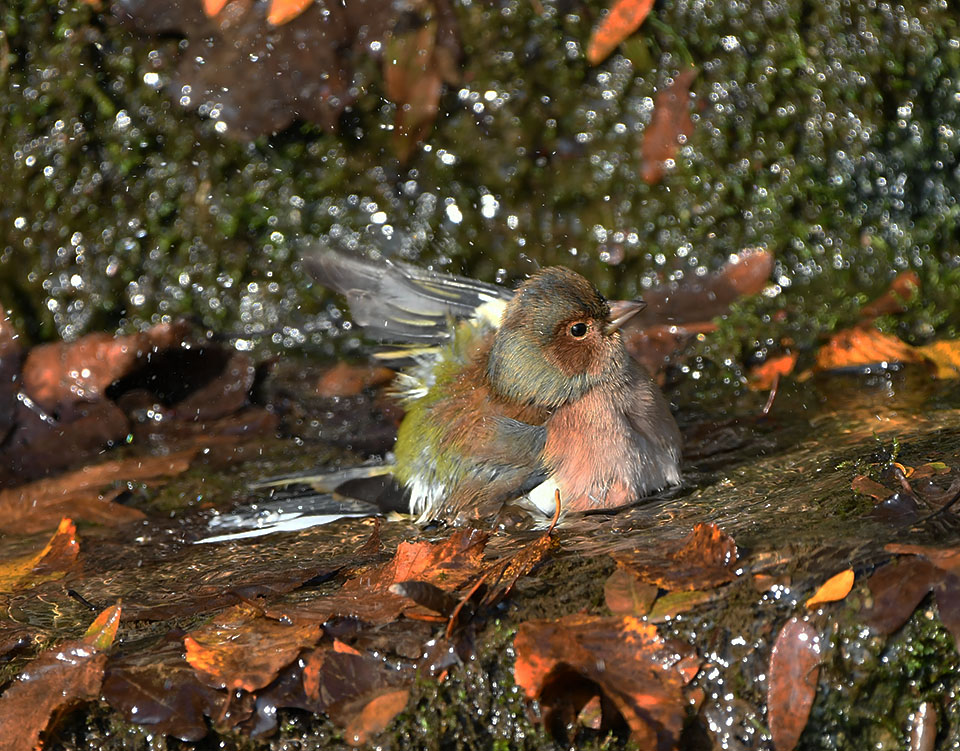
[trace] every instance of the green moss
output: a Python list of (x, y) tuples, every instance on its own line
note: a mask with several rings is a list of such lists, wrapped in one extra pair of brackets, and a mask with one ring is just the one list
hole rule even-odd
[[(740, 365), (781, 347), (785, 340), (808, 353), (823, 333), (855, 321), (858, 309), (900, 270), (916, 270), (923, 290), (905, 315), (883, 320), (882, 326), (914, 342), (959, 334), (960, 268), (956, 262), (960, 139), (958, 20), (942, 3), (913, 0), (895, 5), (832, 0), (814, 7), (797, 0), (760, 4), (663, 2), (653, 19), (599, 67), (587, 66), (581, 51), (605, 3), (459, 3), (456, 8), (464, 51), (463, 83), (446, 91), (433, 135), (405, 166), (389, 153), (389, 129), (396, 107), (384, 103), (378, 61), (361, 61), (361, 95), (338, 135), (305, 124), (247, 146), (226, 140), (144, 80), (146, 72), (168, 77), (177, 54), (176, 39), (144, 40), (82, 4), (16, 0), (5, 10), (0, 129), (5, 198), (0, 214), (0, 298), (30, 340), (72, 337), (93, 329), (136, 328), (168, 316), (193, 315), (218, 331), (233, 331), (273, 348), (299, 346), (303, 337), (268, 333), (285, 325), (308, 330), (307, 341), (328, 349), (340, 323), (326, 316), (295, 265), (297, 236), (335, 234), (361, 247), (406, 245), (411, 253), (487, 278), (524, 271), (517, 254), (577, 266), (611, 295), (633, 295), (655, 281), (718, 267), (729, 253), (757, 244), (778, 256), (774, 295), (743, 301), (714, 334), (694, 346), (704, 378), (726, 394), (741, 384)], [(697, 66), (693, 133), (660, 185), (643, 183), (638, 148), (656, 94), (690, 58)], [(371, 219), (374, 204), (387, 214), (393, 241)], [(488, 193), (498, 202), (491, 217), (479, 212)], [(454, 224), (444, 209), (455, 203), (464, 219)]]
[(879, 749), (906, 748), (910, 714), (924, 701), (933, 703), (939, 717), (938, 748), (950, 748), (960, 742), (960, 728), (954, 719), (958, 716), (958, 669), (960, 665), (954, 640), (937, 618), (935, 608), (921, 606), (902, 629), (888, 640), (869, 636), (861, 625), (849, 621), (833, 633), (825, 652), (819, 687), (808, 728), (799, 747), (805, 749), (859, 749), (867, 746)]

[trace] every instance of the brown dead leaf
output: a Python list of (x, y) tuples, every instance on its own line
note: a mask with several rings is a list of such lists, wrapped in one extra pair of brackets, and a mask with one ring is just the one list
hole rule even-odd
[(767, 703), (768, 725), (777, 751), (793, 751), (807, 723), (816, 692), (820, 663), (820, 636), (808, 622), (793, 618), (782, 627), (773, 646), (770, 660)]
[(103, 490), (122, 482), (154, 480), (183, 473), (200, 449), (195, 448), (164, 456), (134, 457), (127, 459), (104, 462), (51, 478), (39, 480), (17, 487), (0, 490), (0, 517), (5, 520), (5, 532), (14, 529), (25, 534), (49, 528), (66, 515), (102, 524), (115, 525), (143, 519), (145, 515), (139, 510), (111, 502), (117, 492)]
[(860, 494), (869, 496), (877, 500), (882, 501), (890, 497), (895, 492), (887, 488), (878, 482), (865, 475), (858, 475), (853, 479), (851, 487), (854, 491)]
[(369, 701), (357, 715), (350, 719), (344, 730), (344, 736), (349, 743), (354, 746), (364, 745), (387, 727), (396, 715), (406, 707), (409, 697), (409, 689), (404, 688), (386, 692)]
[[(681, 670), (679, 661), (691, 648), (667, 643), (660, 638), (655, 627), (632, 617), (614, 618), (574, 615), (554, 621), (531, 621), (520, 624), (514, 644), (517, 655), (514, 672), (516, 682), (524, 691), (527, 698), (539, 701), (546, 726), (556, 735), (562, 736), (565, 728), (574, 723), (585, 706), (600, 692), (630, 728), (632, 741), (640, 748), (673, 748), (678, 740), (686, 711), (682, 691), (689, 678), (690, 672)], [(617, 718), (604, 715), (600, 727), (610, 728)]]
[(90, 334), (74, 342), (62, 342), (40, 345), (30, 350), (23, 365), (23, 389), (39, 406), (48, 411), (56, 411), (60, 405), (83, 401), (94, 401), (104, 398), (107, 387), (132, 371), (139, 361), (163, 349), (178, 347), (186, 335), (189, 326), (182, 324), (159, 324), (140, 334), (118, 337), (103, 333)]
[(347, 739), (358, 745), (381, 731), (406, 704), (408, 689), (415, 677), (415, 672), (409, 667), (393, 668), (380, 659), (367, 654), (358, 654), (319, 647), (303, 656), (302, 684), (306, 705), (314, 711), (325, 711), (334, 722), (347, 729)]
[(323, 621), (335, 616), (355, 617), (371, 624), (385, 624), (405, 614), (435, 617), (432, 611), (393, 591), (394, 585), (412, 582), (425, 582), (452, 594), (466, 583), (479, 577), (487, 534), (474, 529), (461, 529), (446, 539), (438, 542), (401, 542), (390, 561), (363, 571), (347, 580), (339, 591), (284, 611), (284, 615), (295, 620), (300, 612), (306, 617)]
[(854, 573), (852, 569), (848, 569), (835, 575), (822, 584), (814, 594), (806, 601), (805, 606), (809, 608), (820, 604), (842, 600), (848, 595), (852, 588), (855, 577)]
[(913, 472), (908, 476), (914, 480), (927, 478), (944, 474), (948, 474), (952, 471), (949, 466), (942, 462), (929, 462), (914, 468)]
[(895, 544), (887, 544), (884, 548), (887, 552), (900, 554), (921, 556), (943, 571), (955, 574), (960, 574), (960, 547), (950, 548), (939, 548), (930, 546), (910, 544)]
[(292, 662), (301, 651), (316, 644), (323, 634), (322, 621), (303, 618), (281, 621), (263, 617), (260, 612), (247, 605), (238, 605), (223, 612), (213, 622), (191, 632), (184, 639), (186, 660), (216, 688), (240, 689), (254, 691), (269, 684), (285, 666)]
[(912, 271), (901, 272), (896, 276), (885, 293), (862, 308), (860, 314), (864, 324), (868, 325), (879, 316), (893, 314), (902, 312), (906, 309), (906, 305), (919, 293), (920, 281), (916, 273)]
[(642, 133), (641, 156), (641, 177), (648, 184), (658, 184), (667, 170), (667, 162), (674, 159), (680, 146), (693, 133), (693, 124), (690, 114), (690, 88), (697, 74), (696, 68), (687, 68), (677, 75), (670, 86), (656, 95), (652, 120)]
[(643, 582), (636, 573), (620, 566), (605, 581), (604, 592), (606, 605), (614, 615), (642, 617), (647, 615), (658, 593), (658, 589), (656, 585)]
[(902, 626), (943, 575), (932, 563), (918, 556), (906, 556), (881, 567), (873, 573), (867, 583), (872, 595), (872, 605), (864, 611), (864, 619), (874, 630), (883, 635), (891, 634)]
[(453, 82), (457, 77), (453, 51), (439, 43), (440, 25), (434, 13), (429, 11), (424, 16), (435, 16), (429, 20), (424, 17), (418, 18), (419, 26), (412, 28), (395, 27), (387, 42), (384, 58), (384, 75), (387, 97), (397, 105), (393, 143), (395, 154), (402, 162), (407, 160), (415, 147), (431, 130), (439, 109), (439, 103), (444, 81)]
[(612, 51), (625, 39), (636, 31), (646, 18), (654, 4), (653, 0), (615, 0), (606, 16), (598, 23), (592, 32), (587, 47), (586, 58), (591, 65), (597, 65), (609, 56)]
[(43, 652), (22, 671), (0, 697), (0, 745), (0, 751), (29, 751), (40, 746), (40, 738), (55, 713), (72, 705), (98, 698), (107, 656), (105, 651), (112, 643), (119, 615), (119, 606), (113, 606), (99, 616), (82, 639), (68, 642)]
[(318, 381), (315, 392), (321, 397), (346, 397), (359, 395), (366, 389), (384, 385), (390, 382), (395, 377), (395, 372), (388, 368), (380, 366), (363, 366), (351, 365), (345, 362), (341, 362), (324, 372)]
[(213, 689), (200, 680), (199, 674), (184, 660), (182, 633), (172, 632), (145, 649), (108, 661), (101, 692), (103, 699), (130, 723), (143, 726), (151, 732), (172, 736), (190, 742), (201, 740), (209, 732), (205, 717), (219, 718), (226, 715), (228, 700), (226, 693)]
[(715, 525), (699, 523), (683, 540), (669, 542), (650, 549), (639, 549), (614, 553), (613, 558), (624, 567), (634, 572), (643, 580), (667, 590), (699, 590), (717, 586), (731, 581), (735, 578), (738, 558), (735, 540)]

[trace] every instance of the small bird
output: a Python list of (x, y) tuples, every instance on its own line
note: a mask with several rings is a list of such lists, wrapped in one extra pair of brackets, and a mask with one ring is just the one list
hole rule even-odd
[(393, 474), (408, 489), (410, 511), (422, 522), (440, 518), (454, 522), (496, 517), (505, 504), (513, 503), (552, 517), (558, 491), (563, 512), (617, 508), (680, 481), (681, 440), (677, 425), (661, 392), (624, 346), (620, 328), (645, 306), (639, 300), (610, 303), (580, 274), (561, 266), (539, 269), (514, 291), (495, 285), (426, 270), (396, 261), (362, 259), (323, 247), (304, 254), (303, 264), (320, 284), (345, 295), (355, 322), (375, 339), (404, 346), (379, 356), (413, 363), (396, 378), (394, 391), (407, 409), (397, 434)]

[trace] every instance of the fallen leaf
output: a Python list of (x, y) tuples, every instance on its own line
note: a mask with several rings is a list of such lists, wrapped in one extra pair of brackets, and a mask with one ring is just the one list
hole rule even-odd
[(397, 105), (393, 143), (395, 153), (401, 161), (406, 161), (416, 144), (423, 140), (432, 128), (438, 112), (443, 82), (456, 80), (454, 55), (439, 43), (440, 25), (435, 17), (431, 20), (417, 19), (418, 26), (409, 29), (410, 24), (397, 24), (388, 39), (384, 56), (384, 78), (387, 97)]
[(855, 328), (837, 332), (817, 353), (815, 370), (831, 370), (871, 365), (880, 362), (923, 362), (923, 356), (907, 343), (894, 336), (872, 329)]
[(309, 604), (310, 608), (329, 616), (355, 616), (371, 623), (383, 623), (393, 620), (403, 613), (419, 607), (406, 598), (390, 591), (394, 584), (411, 581), (421, 581), (451, 592), (478, 576), (482, 565), (482, 554), (487, 538), (486, 534), (474, 529), (464, 529), (437, 543), (401, 541), (393, 558), (388, 562), (347, 580), (339, 591)]
[(953, 573), (960, 573), (960, 547), (952, 548), (939, 548), (930, 546), (911, 544), (894, 544), (885, 545), (884, 550), (892, 553), (921, 556), (943, 571)]
[(264, 617), (248, 605), (238, 605), (225, 611), (212, 622), (187, 634), (183, 640), (186, 653), (186, 660), (216, 688), (241, 689), (252, 692), (269, 684), (285, 666), (292, 662), (303, 650), (316, 644), (323, 634), (322, 621), (303, 618), (287, 621), (279, 621)]
[(229, 0), (202, 0), (204, 13), (211, 18), (216, 17), (227, 3)]
[(55, 713), (76, 704), (98, 698), (107, 656), (104, 651), (112, 642), (119, 613), (119, 606), (112, 606), (98, 618), (84, 638), (68, 642), (44, 651), (18, 675), (0, 697), (0, 727), (6, 731), (0, 734), (0, 751), (29, 751), (40, 746), (40, 738)]
[(101, 691), (103, 699), (129, 722), (143, 726), (152, 732), (162, 735), (171, 735), (181, 740), (193, 742), (201, 739), (209, 732), (205, 717), (217, 718), (224, 715), (228, 701), (227, 693), (215, 690), (202, 681), (197, 673), (184, 659), (182, 633), (171, 632), (156, 643), (118, 659), (111, 659), (107, 665)]
[(934, 476), (951, 473), (951, 468), (943, 462), (930, 462), (915, 468), (911, 476), (914, 479), (922, 479)]
[(356, 744), (360, 744), (382, 730), (406, 704), (409, 689), (416, 674), (410, 667), (395, 668), (368, 654), (355, 654), (319, 647), (303, 656), (302, 685), (307, 706), (313, 710), (327, 712), (331, 720), (347, 730), (347, 739)]
[(806, 601), (805, 605), (808, 609), (819, 604), (838, 601), (843, 599), (848, 595), (852, 588), (854, 582), (855, 576), (852, 569), (848, 569), (837, 574), (830, 578), (820, 586), (813, 596)]
[(324, 372), (317, 383), (316, 392), (321, 397), (346, 397), (359, 395), (366, 389), (384, 385), (393, 380), (395, 372), (388, 368), (380, 366), (363, 366), (351, 365), (345, 362), (341, 362)]
[(518, 580), (532, 571), (549, 553), (558, 544), (549, 529), (533, 541), (519, 546), (516, 552), (497, 561), (484, 569), (482, 576), (488, 588), (482, 602), (489, 607), (509, 595)]
[(896, 276), (885, 293), (862, 308), (860, 312), (861, 317), (866, 324), (870, 323), (876, 318), (883, 315), (888, 315), (902, 312), (906, 309), (906, 305), (919, 293), (920, 281), (918, 275), (912, 271), (901, 272)]
[(369, 701), (357, 715), (350, 719), (344, 729), (344, 736), (351, 745), (357, 746), (364, 745), (388, 726), (395, 716), (406, 707), (409, 697), (409, 689), (403, 688), (382, 694)]
[(860, 494), (869, 496), (877, 500), (883, 501), (891, 496), (895, 492), (887, 488), (878, 482), (865, 475), (857, 475), (853, 480), (851, 486), (853, 491)]
[(782, 627), (775, 641), (771, 654), (769, 672), (767, 700), (767, 721), (777, 751), (792, 751), (796, 746), (808, 720), (816, 692), (820, 663), (820, 639), (816, 630), (807, 622), (793, 618)]
[(942, 573), (930, 562), (918, 556), (906, 556), (881, 567), (873, 573), (867, 583), (872, 595), (872, 606), (865, 609), (863, 615), (868, 625), (882, 635), (888, 635), (899, 629), (910, 617), (916, 608), (942, 577)]
[(935, 367), (935, 377), (939, 379), (951, 379), (960, 378), (960, 340), (946, 340), (931, 343), (917, 348), (918, 353)]
[(270, 25), (277, 26), (287, 23), (303, 13), (315, 0), (271, 0), (267, 17), (267, 21)]
[(750, 378), (747, 382), (748, 386), (755, 391), (769, 391), (779, 378), (792, 373), (797, 364), (797, 353), (788, 353), (768, 358), (758, 365), (750, 370)]
[(683, 540), (664, 543), (655, 547), (613, 552), (614, 559), (624, 567), (634, 572), (643, 580), (670, 591), (707, 589), (732, 581), (736, 576), (738, 556), (735, 540), (715, 525), (700, 523)]
[(659, 589), (656, 585), (643, 582), (636, 573), (625, 568), (619, 566), (605, 581), (604, 592), (606, 605), (614, 615), (643, 617), (647, 615), (657, 596)]
[(20, 589), (30, 587), (42, 582), (58, 579), (75, 566), (79, 552), (79, 543), (76, 537), (76, 526), (70, 518), (62, 518), (56, 532), (41, 551), (34, 555), (22, 556), (0, 563), (0, 592), (8, 593)]
[(47, 411), (56, 411), (61, 405), (82, 401), (94, 401), (105, 397), (107, 387), (132, 371), (141, 361), (163, 349), (179, 347), (189, 329), (186, 324), (159, 324), (140, 334), (118, 337), (104, 333), (89, 334), (73, 342), (62, 342), (38, 345), (29, 351), (23, 366), (23, 388), (33, 401)]
[(603, 61), (621, 42), (636, 31), (644, 21), (654, 4), (654, 0), (615, 0), (606, 16), (598, 23), (592, 32), (587, 48), (586, 56), (590, 65), (596, 65)]
[(119, 627), (122, 609), (120, 601), (118, 603), (102, 611), (88, 628), (83, 638), (86, 643), (99, 650), (106, 650), (112, 645)]
[(641, 149), (641, 178), (648, 184), (658, 184), (666, 172), (666, 163), (674, 159), (680, 146), (693, 133), (693, 124), (690, 114), (690, 88), (697, 74), (696, 68), (687, 68), (677, 74), (670, 86), (656, 95), (651, 121), (643, 131)]
[[(678, 741), (685, 714), (685, 705), (682, 690), (688, 681), (689, 671), (679, 669), (680, 659), (692, 650), (688, 647), (668, 643), (660, 638), (655, 627), (632, 617), (604, 618), (574, 614), (557, 620), (528, 621), (520, 624), (514, 643), (516, 654), (514, 678), (529, 699), (539, 701), (545, 723), (555, 736), (561, 736), (566, 727), (574, 723), (582, 710), (600, 691), (630, 728), (632, 741), (640, 748), (673, 748)], [(610, 728), (617, 718), (604, 716), (600, 727)]]
[(11, 488), (0, 490), (0, 516), (8, 526), (22, 533), (29, 533), (49, 528), (62, 516), (69, 515), (102, 524), (116, 525), (143, 519), (145, 514), (136, 509), (110, 502), (117, 492), (100, 493), (104, 488), (123, 482), (154, 480), (184, 473), (199, 450), (195, 448), (164, 456), (135, 457), (87, 466), (75, 471)]
[(734, 302), (743, 297), (761, 292), (769, 283), (774, 265), (773, 253), (761, 248), (748, 248), (741, 251), (718, 270), (703, 277), (685, 277), (682, 281), (660, 285), (645, 292), (644, 297), (647, 307), (631, 319), (622, 330), (625, 343), (630, 354), (654, 374), (662, 371), (690, 337), (712, 330), (704, 322), (727, 313)]
[(685, 591), (670, 592), (656, 600), (648, 615), (648, 620), (652, 623), (662, 623), (681, 613), (687, 612), (700, 605), (718, 600), (717, 595), (714, 591), (689, 590)]

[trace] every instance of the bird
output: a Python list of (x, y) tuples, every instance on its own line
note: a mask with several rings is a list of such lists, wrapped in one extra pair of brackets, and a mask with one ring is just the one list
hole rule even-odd
[(642, 301), (608, 302), (588, 279), (563, 265), (540, 268), (514, 290), (389, 259), (359, 256), (324, 246), (313, 246), (304, 251), (300, 261), (316, 282), (345, 296), (354, 322), (371, 338), (394, 347), (377, 353), (380, 358), (405, 363), (392, 388), (405, 409), (394, 447), (393, 475), (408, 491), (410, 512), (422, 523), (438, 519), (463, 524), (494, 518), (508, 505), (547, 517), (560, 513), (615, 509), (680, 482), (681, 436), (666, 399), (645, 369), (628, 354), (620, 328), (644, 307)]

